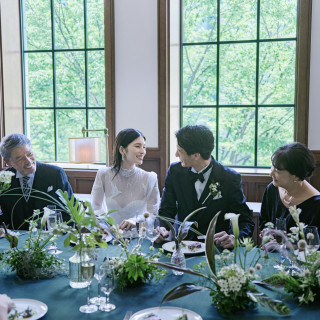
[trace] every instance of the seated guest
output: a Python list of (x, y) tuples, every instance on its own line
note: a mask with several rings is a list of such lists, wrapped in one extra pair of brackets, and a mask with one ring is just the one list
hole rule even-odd
[(14, 304), (13, 300), (9, 298), (6, 294), (0, 294), (0, 320), (8, 320), (8, 315), (11, 310), (14, 306)]
[[(0, 152), (2, 157), (9, 167), (8, 170), (16, 175), (12, 177), (11, 186), (8, 191), (0, 196), (0, 204), (2, 212), (0, 216), (0, 226), (4, 221), (11, 229), (28, 229), (28, 224), (23, 222), (29, 218), (33, 215), (33, 210), (38, 209), (43, 210), (43, 208), (49, 204), (52, 204), (52, 200), (46, 195), (47, 194), (57, 199), (56, 190), (60, 189), (68, 192), (70, 198), (72, 194), (72, 190), (65, 173), (64, 170), (56, 166), (51, 165), (38, 162), (32, 150), (30, 141), (25, 135), (16, 133), (7, 136), (2, 139), (0, 146)], [(41, 194), (32, 190), (42, 191), (46, 194)]]
[(122, 230), (129, 230), (135, 227), (135, 221), (137, 216), (142, 215), (146, 212), (157, 214), (160, 200), (157, 177), (156, 173), (152, 172), (147, 172), (136, 166), (143, 164), (143, 159), (146, 153), (145, 138), (143, 134), (139, 131), (134, 129), (124, 129), (118, 133), (115, 142), (113, 153), (113, 164), (111, 167), (99, 169), (96, 176), (91, 195), (93, 208), (96, 214), (99, 215), (113, 209), (117, 210), (110, 215)]
[(302, 210), (299, 217), (300, 221), (308, 225), (316, 226), (320, 229), (320, 192), (311, 185), (306, 179), (311, 176), (315, 168), (315, 164), (312, 152), (303, 144), (297, 142), (282, 146), (275, 151), (271, 158), (272, 164), (270, 176), (274, 179), (267, 187), (264, 193), (262, 203), (260, 218), (260, 230), (263, 230), (265, 223), (270, 222), (275, 223), (277, 218), (282, 218), (286, 219), (287, 232), (292, 227), (296, 225), (289, 212), (288, 208), (295, 205)]
[[(240, 214), (239, 221), (240, 236), (243, 237), (251, 236), (254, 225), (251, 219), (251, 211), (246, 205), (241, 183), (241, 176), (237, 172), (218, 163), (211, 155), (214, 148), (214, 138), (212, 133), (207, 127), (200, 125), (189, 126), (189, 125), (182, 128), (176, 132), (177, 142), (177, 147), (176, 156), (180, 158), (180, 162), (174, 163), (169, 167), (166, 177), (159, 213), (162, 217), (168, 217), (174, 219), (177, 213), (179, 221), (183, 221), (186, 216), (193, 211), (201, 207), (207, 207), (191, 217), (191, 221), (198, 221), (198, 226), (197, 230), (201, 233), (205, 235), (209, 224), (213, 217), (221, 210), (216, 226), (216, 231), (215, 240), (216, 244), (224, 248), (232, 248), (234, 245), (234, 238), (229, 220), (224, 220), (224, 215), (229, 212)], [(209, 185), (216, 185), (218, 190), (215, 194), (210, 193)], [(169, 233), (162, 228), (161, 239), (162, 241)], [(192, 232), (189, 232), (187, 239), (194, 239), (196, 235)]]

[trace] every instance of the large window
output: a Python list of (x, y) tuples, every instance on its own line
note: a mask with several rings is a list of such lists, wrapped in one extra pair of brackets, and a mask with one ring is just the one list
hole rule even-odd
[(24, 70), (24, 97), (25, 125), (26, 133), (31, 140), (33, 149), (39, 160), (46, 161), (68, 161), (68, 137), (81, 137), (82, 126), (91, 129), (101, 129), (105, 127), (105, 78), (104, 47), (104, 0), (21, 0), (21, 14), (23, 41), (22, 45)]
[(297, 0), (182, 0), (181, 64), (181, 125), (194, 124), (203, 124), (211, 128), (215, 135), (216, 140), (214, 156), (225, 165), (240, 166), (270, 166), (270, 156), (278, 146), (294, 141), (296, 55), (297, 35)]

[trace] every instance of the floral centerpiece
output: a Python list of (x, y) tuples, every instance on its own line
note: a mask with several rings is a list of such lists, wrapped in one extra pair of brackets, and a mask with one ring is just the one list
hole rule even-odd
[(288, 235), (282, 234), (286, 248), (281, 251), (290, 261), (290, 266), (279, 273), (275, 274), (263, 281), (275, 285), (283, 286), (285, 291), (291, 294), (292, 297), (298, 300), (300, 304), (307, 304), (320, 301), (320, 252), (309, 252), (307, 246), (307, 242), (312, 241), (315, 235), (311, 233), (304, 234), (305, 224), (301, 223), (299, 217), (301, 212), (301, 208), (297, 208), (293, 206), (288, 209), (297, 226), (290, 228)]
[[(41, 279), (54, 277), (61, 268), (63, 261), (59, 259), (56, 255), (50, 254), (45, 248), (49, 243), (53, 241), (54, 235), (51, 233), (45, 233), (43, 232), (46, 222), (51, 211), (44, 207), (43, 216), (40, 218), (41, 210), (35, 210), (33, 216), (26, 222), (29, 222), (29, 235), (22, 248), (18, 248), (18, 237), (15, 235), (9, 234), (4, 224), (5, 236), (10, 243), (10, 249), (2, 254), (2, 258), (0, 260), (2, 266), (8, 266), (10, 270), (17, 272), (17, 275), (24, 279)], [(37, 226), (41, 226), (38, 230)]]
[(158, 268), (157, 266), (147, 263), (150, 261), (158, 261), (165, 250), (161, 249), (156, 253), (154, 247), (150, 246), (148, 255), (144, 256), (136, 248), (130, 249), (128, 245), (129, 243), (129, 239), (123, 239), (123, 231), (116, 225), (111, 225), (110, 230), (114, 238), (114, 244), (118, 244), (121, 251), (119, 257), (114, 257), (109, 259), (109, 264), (113, 266), (117, 279), (117, 287), (120, 291), (126, 287), (132, 287), (142, 285), (154, 279), (157, 280), (161, 279), (167, 272), (166, 270)]
[[(238, 215), (232, 214), (227, 214), (225, 218), (231, 219), (235, 240), (235, 252), (231, 255), (233, 258), (233, 263), (223, 266), (217, 273), (215, 254), (217, 250), (214, 243), (215, 227), (220, 212), (211, 220), (206, 236), (206, 267), (209, 272), (204, 272), (204, 264), (193, 269), (181, 268), (172, 264), (153, 262), (158, 265), (181, 271), (201, 277), (205, 279), (208, 285), (202, 286), (191, 283), (184, 283), (169, 291), (162, 300), (162, 303), (168, 301), (173, 300), (191, 294), (195, 292), (209, 290), (212, 297), (212, 303), (216, 306), (219, 313), (227, 316), (232, 314), (236, 311), (242, 310), (259, 303), (275, 312), (282, 315), (290, 313), (290, 310), (285, 304), (278, 300), (273, 300), (263, 293), (258, 291), (254, 281), (256, 279), (255, 270), (261, 270), (261, 265), (257, 263), (258, 259), (252, 259), (250, 265), (245, 261), (246, 255), (253, 247), (252, 241), (247, 240), (239, 241)], [(245, 246), (245, 251), (241, 258), (239, 247), (241, 244)], [(224, 259), (225, 262), (229, 259)]]

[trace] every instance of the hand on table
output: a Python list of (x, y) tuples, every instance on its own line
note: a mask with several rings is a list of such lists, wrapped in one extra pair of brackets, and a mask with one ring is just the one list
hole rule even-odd
[(228, 234), (224, 231), (217, 233), (214, 236), (214, 238), (215, 244), (225, 249), (232, 249), (234, 246), (234, 235), (230, 235)]
[(155, 241), (156, 243), (160, 243), (165, 241), (168, 237), (169, 235), (169, 231), (168, 231), (163, 227), (159, 227), (160, 231), (160, 235), (159, 236)]
[(119, 226), (119, 229), (121, 229), (125, 231), (131, 230), (132, 229), (136, 227), (136, 224), (129, 220), (123, 220)]

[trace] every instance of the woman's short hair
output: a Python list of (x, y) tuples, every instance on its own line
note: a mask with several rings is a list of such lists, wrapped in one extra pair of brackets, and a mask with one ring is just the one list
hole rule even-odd
[(204, 160), (209, 159), (214, 148), (214, 137), (210, 129), (203, 125), (188, 125), (178, 130), (175, 134), (177, 139), (178, 145), (185, 150), (188, 155), (193, 155), (191, 154), (199, 153)]
[(2, 157), (7, 160), (10, 160), (11, 154), (11, 152), (14, 148), (25, 145), (31, 146), (30, 140), (24, 135), (19, 133), (15, 133), (4, 137), (1, 142), (0, 147), (0, 152)]
[(271, 158), (272, 164), (276, 169), (281, 170), (287, 170), (291, 174), (297, 176), (301, 181), (311, 176), (315, 168), (315, 161), (312, 152), (304, 144), (297, 142), (293, 143), (287, 144), (280, 147), (275, 151)]
[(116, 172), (115, 176), (117, 175), (120, 170), (121, 166), (122, 156), (120, 152), (120, 147), (127, 148), (128, 145), (132, 142), (139, 137), (141, 137), (145, 140), (146, 140), (145, 136), (138, 130), (131, 128), (127, 128), (129, 129), (124, 129), (120, 131), (116, 137), (113, 150), (113, 166), (116, 170)]

